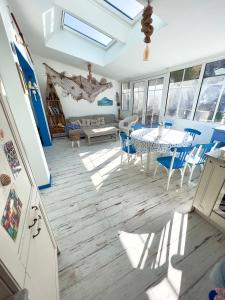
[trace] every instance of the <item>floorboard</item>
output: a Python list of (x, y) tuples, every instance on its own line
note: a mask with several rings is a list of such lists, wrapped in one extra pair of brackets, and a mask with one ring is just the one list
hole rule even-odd
[(150, 171), (150, 176), (146, 176), (139, 160), (133, 161), (129, 165), (125, 161), (121, 166), (119, 143), (111, 142), (88, 146), (85, 141), (81, 142), (81, 147), (72, 149), (68, 139), (55, 139), (53, 147), (45, 148), (46, 155), (53, 181), (52, 187), (41, 192), (47, 211), (61, 254), (59, 258), (59, 279), (61, 300), (159, 300), (164, 299), (171, 300), (206, 299), (211, 286), (209, 275), (213, 266), (225, 253), (225, 240), (224, 235), (196, 214), (188, 212), (191, 207), (199, 176), (198, 169), (191, 185), (187, 186), (187, 175), (183, 188), (179, 188), (180, 177), (177, 173), (172, 178), (169, 191), (165, 190), (167, 177), (165, 172), (159, 168), (156, 178), (152, 176), (155, 165), (154, 156), (151, 162)]

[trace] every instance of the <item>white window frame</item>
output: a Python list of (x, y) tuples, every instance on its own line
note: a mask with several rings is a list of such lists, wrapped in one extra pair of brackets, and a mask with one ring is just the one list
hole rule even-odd
[[(202, 78), (203, 78), (205, 67), (205, 63), (195, 63), (193, 64), (179, 68), (173, 69), (169, 71), (168, 76), (168, 80), (167, 93), (165, 105), (164, 116), (166, 118), (168, 118), (172, 120), (184, 120), (193, 121), (196, 109), (200, 91), (201, 89)], [(197, 84), (195, 96), (192, 106), (191, 114), (189, 119), (179, 118), (177, 115), (178, 110), (177, 109), (176, 116), (168, 116), (166, 113), (167, 106), (168, 100), (169, 91), (170, 79), (170, 74), (173, 72), (181, 70), (184, 70), (180, 89), (182, 89), (182, 85), (185, 74), (185, 70), (192, 67), (197, 66), (197, 65), (201, 65), (201, 69), (199, 77), (197, 80), (198, 80), (198, 84)], [(180, 104), (181, 97), (181, 93), (180, 95), (179, 104)]]
[[(212, 120), (208, 121), (198, 121), (194, 119), (195, 115), (197, 111), (197, 108), (198, 102), (197, 100), (195, 112), (193, 118), (194, 121), (200, 122), (213, 123), (220, 124), (220, 123), (215, 121), (216, 113), (217, 115), (219, 104), (220, 106), (221, 99), (225, 89), (225, 77), (222, 82), (222, 87), (219, 95), (217, 101), (213, 115)], [(200, 95), (201, 90), (200, 88), (199, 97)], [(211, 77), (206, 77), (208, 78), (212, 78), (213, 76)], [(201, 85), (202, 87), (203, 82), (203, 80)], [(204, 81), (204, 78), (203, 79)], [(198, 99), (199, 101), (199, 98)]]
[[(122, 82), (121, 83), (121, 112), (128, 112), (130, 109), (132, 93), (132, 89), (131, 84), (129, 81), (124, 81)], [(130, 94), (130, 100), (128, 104), (128, 109), (126, 110), (123, 109), (123, 93), (124, 95), (123, 90), (123, 84), (129, 84)]]
[[(78, 16), (75, 15), (68, 11), (64, 10), (62, 12), (61, 25), (61, 29), (64, 30), (68, 31), (98, 46), (106, 50), (108, 50), (116, 41), (113, 37), (103, 31), (91, 24), (82, 19)], [(66, 13), (77, 19), (82, 22), (91, 27), (99, 32), (112, 39), (112, 41), (106, 46), (103, 44), (92, 38), (87, 36), (84, 34), (79, 32), (71, 27), (68, 26), (64, 24), (65, 13)]]
[[(94, 0), (103, 7), (108, 11), (109, 11), (120, 18), (121, 20), (126, 22), (127, 23), (132, 26), (141, 18), (142, 12), (139, 13), (133, 20), (131, 19), (127, 16), (121, 12), (116, 8), (115, 8), (110, 4), (102, 0)], [(120, 1), (124, 1), (126, 0), (122, 0)], [(143, 8), (144, 10), (144, 7)]]
[(167, 74), (163, 74), (151, 77), (146, 80), (147, 84), (146, 90), (147, 89), (145, 105), (144, 117), (144, 121), (145, 123), (145, 118), (147, 111), (148, 94), (148, 91), (149, 81), (161, 78), (163, 78), (163, 87), (162, 92), (161, 105), (159, 117), (159, 121), (161, 122), (163, 117), (164, 112), (162, 110), (163, 106), (164, 108), (165, 96), (166, 88), (165, 88), (167, 84)]

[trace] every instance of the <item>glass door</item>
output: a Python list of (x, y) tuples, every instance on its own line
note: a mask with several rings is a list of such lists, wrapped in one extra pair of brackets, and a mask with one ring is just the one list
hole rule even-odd
[(160, 112), (162, 101), (163, 89), (164, 77), (162, 77), (158, 78), (152, 79), (148, 81), (148, 95), (147, 99), (146, 108), (145, 123), (149, 125), (160, 122), (159, 121)]
[(139, 118), (139, 122), (143, 121), (142, 120), (143, 109), (144, 105), (145, 91), (145, 83), (143, 80), (142, 82), (138, 82), (134, 83), (133, 94), (133, 109), (132, 114), (137, 114)]

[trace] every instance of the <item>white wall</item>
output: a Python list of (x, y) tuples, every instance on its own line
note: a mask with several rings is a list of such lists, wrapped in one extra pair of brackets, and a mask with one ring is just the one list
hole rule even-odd
[[(118, 109), (116, 103), (116, 92), (120, 92), (120, 86), (118, 82), (112, 79), (106, 78), (108, 81), (112, 82), (113, 87), (105, 91), (98, 95), (93, 103), (90, 103), (86, 100), (82, 100), (76, 101), (70, 96), (65, 96), (61, 97), (61, 101), (63, 110), (66, 118), (73, 116), (79, 116), (99, 114), (117, 114)], [(85, 77), (87, 76), (87, 71), (86, 71), (63, 64), (56, 61), (45, 58), (35, 55), (33, 55), (33, 59), (35, 64), (35, 68), (38, 80), (42, 95), (43, 102), (45, 98), (46, 86), (46, 74), (45, 67), (43, 64), (44, 62), (54, 69), (58, 72), (66, 71), (68, 74), (75, 75), (81, 75)], [(96, 102), (104, 97), (106, 97), (113, 100), (113, 106), (98, 106)], [(98, 81), (103, 77), (98, 75), (94, 74), (93, 75)]]
[(7, 99), (13, 115), (16, 124), (27, 155), (28, 160), (38, 186), (40, 186), (48, 184), (50, 179), (50, 174), (41, 143), (36, 124), (35, 122), (28, 95), (25, 95), (20, 81), (15, 62), (17, 61), (17, 57), (12, 52), (9, 42), (14, 42), (16, 43), (11, 24), (6, 0), (0, 0), (0, 46), (2, 59), (0, 59), (0, 74), (6, 93)]
[(200, 136), (196, 136), (195, 141), (195, 143), (209, 143), (211, 139), (213, 132), (213, 128), (218, 127), (219, 127), (219, 125), (214, 123), (201, 122), (189, 120), (181, 119), (174, 119), (164, 118), (164, 120), (169, 120), (173, 122), (173, 128), (179, 130), (184, 130), (184, 128), (191, 128), (199, 130), (201, 133), (201, 135)]

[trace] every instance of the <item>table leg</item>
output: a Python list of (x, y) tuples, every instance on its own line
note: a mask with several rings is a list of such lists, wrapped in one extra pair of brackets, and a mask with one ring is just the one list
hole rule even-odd
[(151, 156), (151, 152), (148, 152), (147, 155), (146, 169), (145, 172), (147, 176), (150, 175), (150, 166)]

